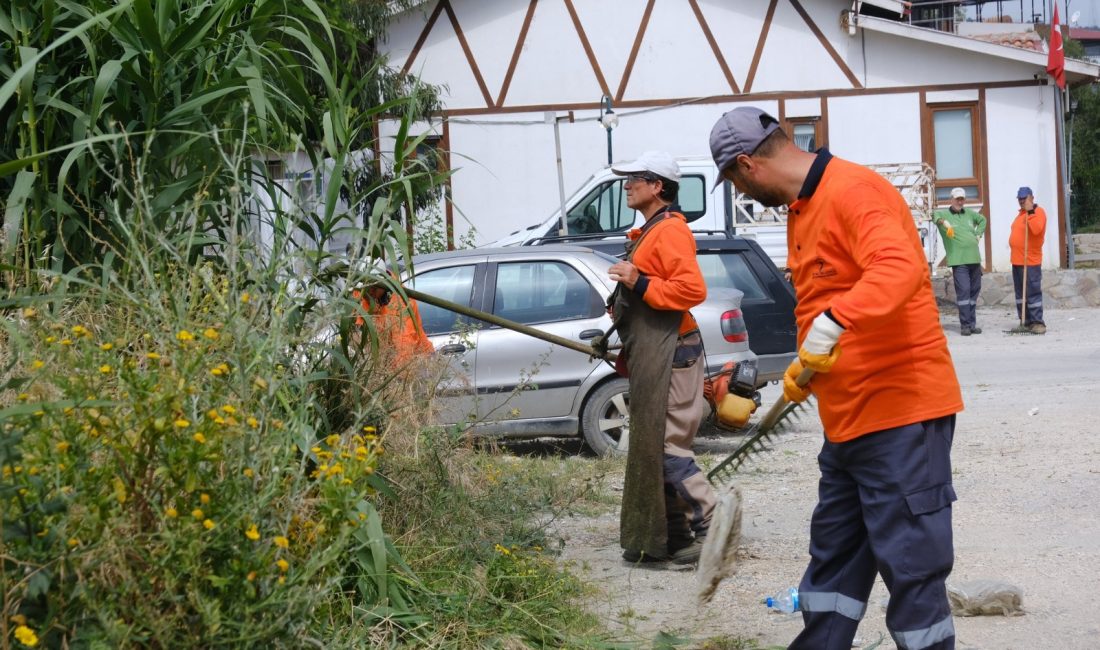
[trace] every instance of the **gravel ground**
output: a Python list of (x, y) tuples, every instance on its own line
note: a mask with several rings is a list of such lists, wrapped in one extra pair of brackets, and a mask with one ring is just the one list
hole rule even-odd
[[(999, 309), (979, 309), (978, 320), (984, 334), (962, 338), (953, 309), (947, 308), (942, 318), (967, 406), (958, 418), (953, 450), (954, 480), (959, 499), (954, 507), (955, 565), (949, 584), (987, 578), (1007, 582), (1022, 589), (1025, 616), (956, 617), (957, 648), (994, 650), (1081, 649), (1100, 647), (1100, 607), (1093, 604), (1100, 575), (1100, 387), (1100, 309), (1048, 310), (1046, 336), (1005, 334), (1016, 322), (1012, 313)], [(762, 647), (785, 646), (801, 628), (801, 617), (768, 613), (761, 598), (798, 583), (808, 557), (808, 523), (816, 497), (816, 457), (822, 434), (816, 413), (810, 413), (768, 453), (743, 470), (740, 484), (744, 497), (744, 526), (738, 573), (721, 585), (711, 603), (701, 609), (695, 602), (696, 585), (693, 571), (652, 570), (624, 564), (620, 558), (617, 511), (597, 518), (563, 520), (558, 531), (564, 543), (562, 559), (599, 588), (590, 606), (626, 639), (653, 638), (662, 630), (697, 640), (719, 636), (753, 640)], [(885, 586), (877, 582), (856, 645), (895, 648), (884, 625)], [(713, 464), (736, 445), (732, 439), (703, 439), (697, 447), (703, 465)], [(764, 390), (765, 409), (780, 393), (773, 385)]]

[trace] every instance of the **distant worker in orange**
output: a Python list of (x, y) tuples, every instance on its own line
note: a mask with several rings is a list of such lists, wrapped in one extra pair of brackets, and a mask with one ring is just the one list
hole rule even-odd
[[(891, 592), (885, 620), (897, 647), (909, 650), (953, 650), (955, 635), (945, 582), (953, 566), (951, 505), (954, 500), (950, 456), (956, 413), (963, 408), (960, 388), (940, 322), (926, 261), (909, 207), (896, 188), (872, 170), (831, 155), (826, 148), (810, 154), (794, 145), (771, 115), (750, 106), (726, 112), (712, 129), (709, 145), (722, 177), (766, 207), (788, 206), (788, 259), (798, 300), (795, 312), (800, 350), (784, 378), (784, 397), (796, 403), (815, 393), (825, 436), (819, 455), (818, 502), (810, 523), (810, 561), (797, 591), (805, 628), (789, 647), (793, 650), (849, 650), (867, 605), (877, 572)], [(804, 366), (817, 372), (805, 390), (794, 381)]]
[(1043, 311), (1041, 281), (1042, 247), (1044, 242), (1047, 218), (1044, 210), (1036, 204), (1031, 188), (1026, 186), (1018, 188), (1017, 197), (1020, 208), (1018, 214), (1011, 227), (1009, 242), (1011, 253), (1010, 257), (1017, 312), (1024, 326), (1033, 334), (1045, 334), (1047, 328), (1043, 320)]
[[(431, 355), (435, 350), (425, 333), (416, 301), (410, 298), (403, 299), (398, 295), (395, 301), (393, 290), (383, 282), (377, 279), (365, 286), (362, 291), (354, 291), (352, 295), (360, 300), (363, 310), (372, 317), (373, 323), (379, 338), (379, 350), (392, 351), (394, 363), (399, 366), (404, 365), (419, 355)], [(361, 314), (356, 317), (355, 324), (360, 327), (365, 325), (365, 318)]]

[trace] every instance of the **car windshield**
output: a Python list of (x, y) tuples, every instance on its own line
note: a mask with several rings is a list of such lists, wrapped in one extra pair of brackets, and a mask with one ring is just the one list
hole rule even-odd
[(698, 255), (698, 262), (708, 289), (718, 289), (731, 288), (738, 289), (743, 292), (745, 300), (767, 300), (769, 296), (760, 282), (749, 268), (743, 255), (727, 253), (723, 255), (716, 251), (701, 251)]

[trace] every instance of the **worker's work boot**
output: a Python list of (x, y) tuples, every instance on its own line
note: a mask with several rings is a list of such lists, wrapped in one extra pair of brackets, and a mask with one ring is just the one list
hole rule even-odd
[(645, 564), (655, 564), (668, 562), (671, 559), (668, 555), (660, 556), (651, 555), (640, 551), (628, 549), (623, 552), (622, 556), (624, 561), (634, 564), (642, 563)]
[(979, 327), (975, 326), (971, 328), (971, 333), (974, 334), (981, 334), (983, 330)]
[(970, 336), (972, 332), (971, 328), (964, 326), (962, 326), (960, 332), (962, 336)]
[(1041, 323), (1032, 323), (1029, 327), (1029, 331), (1033, 334), (1040, 335), (1045, 334), (1047, 330), (1045, 324)]
[(695, 564), (699, 561), (704, 544), (705, 538), (696, 538), (688, 545), (680, 548), (672, 552), (671, 557), (671, 562), (675, 564)]

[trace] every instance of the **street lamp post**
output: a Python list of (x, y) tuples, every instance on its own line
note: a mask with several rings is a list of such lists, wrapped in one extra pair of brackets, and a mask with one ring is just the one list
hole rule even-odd
[(607, 133), (608, 164), (611, 165), (613, 161), (612, 150), (612, 129), (618, 125), (619, 119), (612, 109), (611, 97), (606, 95), (601, 97), (600, 104), (601, 109), (600, 120)]

